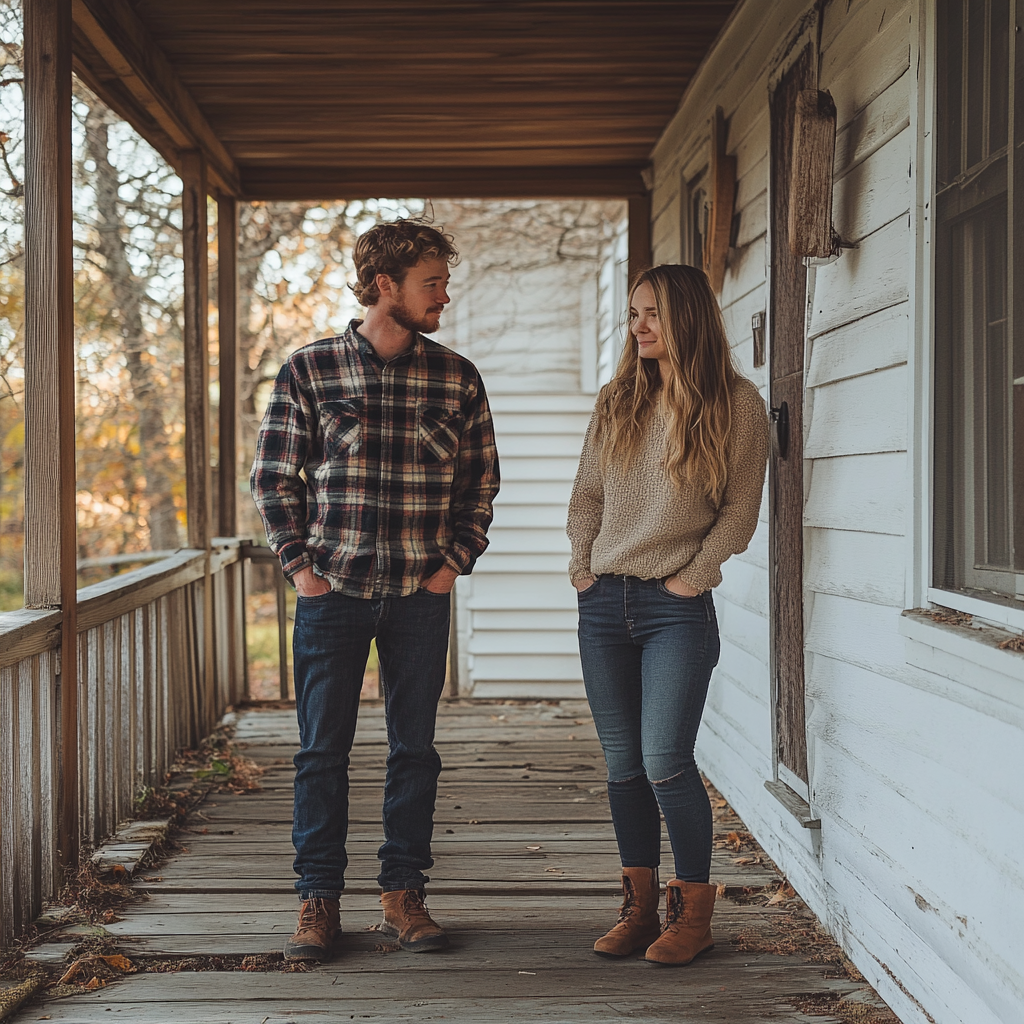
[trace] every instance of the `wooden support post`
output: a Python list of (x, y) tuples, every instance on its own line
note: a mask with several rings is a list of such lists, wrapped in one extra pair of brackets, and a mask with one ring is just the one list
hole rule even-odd
[(628, 200), (628, 279), (631, 284), (642, 270), (648, 269), (652, 263), (651, 226), (651, 202), (649, 194), (633, 197)]
[(217, 241), (218, 255), (219, 405), (218, 530), (221, 537), (233, 537), (237, 532), (237, 457), (238, 386), (238, 204), (234, 198), (221, 196), (218, 201)]
[(211, 536), (211, 488), (209, 406), (208, 302), (208, 248), (207, 197), (205, 162), (200, 151), (186, 151), (181, 154), (184, 279), (184, 350), (187, 512), (189, 546), (200, 549), (208, 548)]
[(202, 595), (202, 656), (197, 659), (197, 667), (202, 671), (197, 706), (200, 736), (215, 725), (214, 591), (210, 569), (210, 544), (212, 534), (209, 397), (208, 309), (208, 240), (206, 161), (200, 151), (185, 151), (181, 156), (184, 283), (184, 341), (186, 484), (189, 547), (206, 550), (207, 560)]
[(60, 710), (61, 744), (58, 791), (58, 846), (63, 866), (73, 868), (78, 858), (78, 721), (75, 424), (75, 375), (72, 240), (71, 79), (71, 0), (24, 0), (25, 158), (25, 521), (25, 606), (32, 608), (61, 607)]

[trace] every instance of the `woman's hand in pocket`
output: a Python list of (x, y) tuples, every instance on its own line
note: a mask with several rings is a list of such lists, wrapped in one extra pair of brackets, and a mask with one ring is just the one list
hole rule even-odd
[(701, 592), (694, 588), (679, 577), (674, 575), (665, 578), (663, 581), (664, 586), (669, 592), (679, 597), (690, 598), (698, 596)]
[(589, 589), (596, 583), (596, 577), (590, 576), (586, 576), (572, 582), (574, 586), (580, 594), (581, 593)]

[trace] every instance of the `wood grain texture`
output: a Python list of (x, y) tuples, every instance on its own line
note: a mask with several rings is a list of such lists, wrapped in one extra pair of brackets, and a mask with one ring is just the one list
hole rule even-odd
[(191, 150), (182, 153), (182, 237), (184, 268), (184, 371), (185, 397), (187, 523), (190, 546), (201, 550), (208, 548), (211, 536), (211, 488), (209, 406), (207, 185), (205, 159), (201, 151)]
[(217, 203), (217, 221), (218, 389), (219, 393), (218, 468), (218, 512), (217, 527), (220, 537), (234, 537), (237, 531), (237, 472), (238, 454), (239, 378), (238, 349), (239, 345), (238, 204), (234, 197), (220, 197)]
[(832, 228), (832, 201), (836, 124), (836, 107), (830, 94), (819, 90), (801, 90), (795, 98), (789, 204), (788, 233), (791, 253), (798, 256), (829, 257), (833, 251)]
[(795, 116), (798, 99), (812, 81), (812, 60), (810, 47), (803, 51), (771, 96), (771, 225), (770, 240), (771, 258), (769, 340), (770, 405), (775, 409), (788, 409), (788, 451), (784, 458), (776, 451), (769, 463), (770, 518), (770, 590), (772, 633), (772, 666), (776, 751), (779, 761), (805, 781), (808, 777), (804, 697), (803, 529), (804, 486), (803, 482), (804, 334), (807, 271), (799, 257), (795, 255), (789, 237)]
[[(329, 961), (300, 976), (224, 970), (136, 974), (97, 993), (33, 1008), (33, 1015), (82, 1024), (115, 1016), (145, 1022), (281, 1022), (315, 1016), (394, 1020), (405, 1016), (463, 1021), (620, 1020), (762, 1024), (778, 1017), (791, 992), (848, 992), (854, 985), (826, 980), (824, 969), (795, 956), (743, 952), (734, 942), (737, 934), (766, 924), (779, 910), (731, 897), (778, 883), (773, 865), (744, 863), (725, 845), (731, 832), (743, 833), (744, 825), (728, 808), (718, 808), (712, 878), (726, 887), (715, 911), (716, 948), (687, 974), (687, 984), (664, 994), (643, 961), (632, 958), (613, 964), (592, 955), (591, 942), (615, 918), (618, 858), (601, 779), (588, 788), (561, 789), (529, 779), (505, 780), (511, 762), (551, 772), (575, 767), (576, 754), (563, 740), (570, 728), (600, 761), (599, 747), (584, 703), (520, 706), (458, 703), (441, 705), (437, 737), (444, 763), (438, 791), (439, 819), (447, 805), (464, 805), (477, 789), (487, 790), (490, 806), (504, 802), (508, 822), (436, 826), (428, 901), (433, 915), (451, 934), (450, 951), (430, 957), (380, 953), (376, 847), (380, 841), (379, 809), (386, 744), (379, 704), (362, 707), (355, 770), (375, 773), (377, 781), (353, 789), (353, 810), (362, 820), (349, 831), (350, 862), (342, 905), (343, 932)], [(151, 897), (125, 907), (123, 919), (106, 926), (128, 957), (171, 958), (276, 953), (295, 924), (296, 900), (290, 889), (291, 848), (287, 823), (237, 818), (229, 826), (223, 808), (265, 804), (270, 791), (290, 800), (291, 766), (278, 763), (296, 743), (295, 723), (288, 710), (241, 714), (237, 734), (264, 745), (244, 749), (267, 767), (263, 792), (240, 796), (212, 794), (177, 837), (181, 849), (166, 865), (144, 872), (137, 884)], [(559, 821), (564, 794), (581, 793), (605, 809), (599, 822)]]
[[(238, 195), (238, 184), (255, 198), (322, 199), (397, 194), (440, 196), (584, 195), (587, 173), (562, 178), (562, 191), (536, 191), (527, 177), (517, 184), (514, 168), (624, 168), (641, 167), (712, 40), (735, 6), (735, 0), (687, 0), (681, 3), (520, 3), (453, 2), (427, 7), (405, 4), (309, 4), (283, 13), (256, 0), (237, 0), (221, 4), (130, 4), (125, 0), (76, 0), (76, 60), (89, 85), (159, 145), (205, 151), (217, 188)], [(657, 52), (640, 54), (621, 44), (638, 23), (659, 36)], [(500, 182), (475, 181), (466, 169), (507, 167)], [(378, 53), (384, 39), (390, 59), (383, 75)], [(626, 196), (620, 188), (591, 194)], [(374, 116), (350, 116), (373, 108)], [(307, 169), (322, 168), (319, 181)]]
[[(112, 79), (135, 100), (179, 150), (203, 149), (218, 187), (233, 195), (238, 195), (238, 173), (232, 158), (209, 125), (167, 58), (127, 0), (71, 0), (75, 28), (91, 45), (86, 54), (79, 54), (79, 60), (91, 73), (102, 97), (106, 91), (104, 84)], [(115, 99), (119, 98), (119, 90), (114, 89)]]
[(722, 109), (717, 107), (713, 116), (711, 124), (711, 161), (709, 178), (711, 194), (711, 208), (709, 213), (707, 233), (704, 245), (703, 268), (709, 279), (713, 290), (717, 293), (721, 292), (725, 274), (736, 192), (736, 157), (727, 153), (727, 127)]

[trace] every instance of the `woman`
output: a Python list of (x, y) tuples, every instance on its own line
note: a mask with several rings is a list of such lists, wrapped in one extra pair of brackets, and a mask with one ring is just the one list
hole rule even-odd
[[(764, 403), (755, 386), (734, 369), (720, 312), (705, 273), (690, 266), (663, 265), (641, 273), (630, 292), (629, 338), (613, 380), (601, 391), (586, 437), (569, 507), (570, 577), (578, 591), (580, 650), (587, 693), (607, 763), (609, 800), (622, 866), (623, 902), (617, 924), (594, 944), (595, 953), (620, 957), (645, 948), (647, 961), (681, 966), (713, 946), (710, 923), (717, 889), (709, 881), (713, 814), (693, 753), (710, 677), (719, 655), (719, 637), (711, 589), (721, 582), (720, 564), (746, 548), (756, 527), (767, 458), (768, 428)], [(666, 920), (661, 926), (659, 912), (660, 811), (665, 819), (674, 858), (675, 877), (666, 884)]]

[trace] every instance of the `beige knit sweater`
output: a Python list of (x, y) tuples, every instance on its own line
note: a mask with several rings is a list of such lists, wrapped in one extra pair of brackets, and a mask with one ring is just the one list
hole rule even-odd
[(588, 428), (568, 510), (567, 532), (571, 542), (570, 578), (574, 583), (584, 577), (609, 573), (636, 576), (644, 579), (663, 578), (675, 574), (700, 592), (716, 587), (722, 580), (720, 566), (732, 555), (746, 549), (757, 525), (768, 451), (768, 421), (764, 402), (752, 381), (737, 377), (732, 394), (732, 426), (727, 447), (727, 483), (719, 508), (692, 486), (679, 487), (666, 478), (664, 467), (666, 421), (658, 409), (649, 417), (642, 453), (628, 469), (614, 464), (601, 471), (599, 446), (594, 443), (596, 412)]

